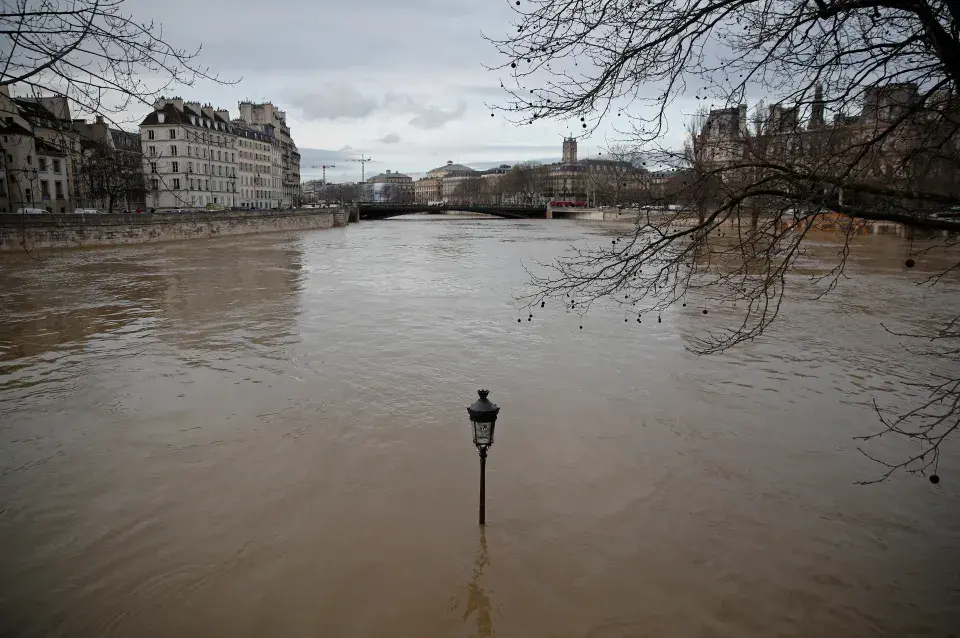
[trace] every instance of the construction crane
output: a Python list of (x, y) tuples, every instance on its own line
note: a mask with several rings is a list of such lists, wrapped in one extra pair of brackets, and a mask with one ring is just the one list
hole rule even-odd
[(322, 179), (325, 186), (326, 184), (326, 168), (334, 168), (337, 166), (334, 164), (322, 164), (320, 165), (313, 165), (308, 167), (312, 169), (321, 168), (322, 170)]
[(361, 182), (365, 182), (365, 164), (372, 161), (370, 157), (365, 158), (362, 153), (360, 159), (349, 159), (345, 161), (356, 162), (361, 163)]
[(327, 201), (327, 193), (326, 170), (328, 168), (334, 168), (337, 166), (334, 164), (327, 164), (309, 166), (310, 169), (322, 168), (322, 178), (324, 193), (324, 204), (326, 207)]

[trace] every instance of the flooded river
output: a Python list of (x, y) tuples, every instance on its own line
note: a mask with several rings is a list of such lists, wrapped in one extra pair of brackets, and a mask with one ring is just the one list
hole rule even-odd
[[(525, 266), (560, 255), (574, 242), (606, 240), (601, 229), (565, 221), (413, 220), (366, 222), (343, 229), (0, 258), (0, 636), (231, 636), (411, 637), (484, 635), (534, 637), (948, 636), (960, 629), (960, 449), (943, 455), (940, 485), (904, 475), (873, 487), (854, 484), (877, 476), (881, 468), (858, 453), (855, 437), (878, 427), (870, 401), (906, 405), (911, 394), (901, 381), (922, 378), (928, 362), (910, 355), (883, 329), (959, 309), (960, 281), (944, 280), (934, 291), (914, 284), (927, 261), (905, 272), (906, 243), (884, 236), (864, 237), (838, 293), (819, 304), (788, 304), (778, 328), (762, 340), (715, 357), (699, 358), (684, 350), (684, 340), (704, 325), (700, 308), (681, 308), (641, 324), (599, 307), (583, 320), (549, 304), (529, 321), (513, 298), (526, 290)], [(479, 463), (464, 409), (482, 386), (502, 408), (487, 473), (487, 526), (483, 537), (476, 523)], [(893, 440), (872, 445), (871, 452), (897, 457), (915, 448)]]

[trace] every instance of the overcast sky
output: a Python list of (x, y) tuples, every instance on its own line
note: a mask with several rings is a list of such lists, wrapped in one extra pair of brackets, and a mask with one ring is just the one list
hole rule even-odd
[[(575, 123), (543, 122), (517, 128), (498, 114), (493, 118), (487, 104), (504, 102), (499, 75), (484, 68), (501, 62), (494, 49), (480, 34), (507, 35), (514, 14), (506, 0), (233, 0), (227, 4), (179, 0), (130, 0), (125, 4), (138, 19), (162, 22), (165, 40), (182, 47), (203, 46), (201, 61), (227, 79), (241, 80), (232, 87), (206, 83), (181, 90), (181, 97), (225, 107), (236, 117), (238, 100), (270, 100), (286, 111), (293, 136), (303, 155), (302, 174), (306, 180), (321, 173), (312, 166), (327, 160), (337, 162), (337, 168), (327, 172), (331, 181), (359, 180), (361, 165), (337, 160), (365, 153), (376, 161), (367, 165), (367, 176), (387, 169), (418, 174), (451, 160), (469, 164), (559, 158), (562, 136), (577, 129)], [(618, 137), (606, 124), (580, 143), (581, 154), (595, 154)]]

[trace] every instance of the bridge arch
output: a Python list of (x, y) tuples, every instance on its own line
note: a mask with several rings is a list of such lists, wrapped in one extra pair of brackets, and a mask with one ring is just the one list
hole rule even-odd
[(480, 213), (504, 218), (517, 219), (546, 218), (546, 208), (530, 206), (467, 205), (454, 205), (432, 206), (425, 204), (395, 204), (361, 203), (357, 206), (360, 220), (377, 220), (414, 213), (440, 213), (448, 211), (456, 211)]

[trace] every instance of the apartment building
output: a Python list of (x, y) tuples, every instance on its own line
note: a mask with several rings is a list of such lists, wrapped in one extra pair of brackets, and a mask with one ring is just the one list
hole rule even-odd
[(287, 123), (285, 111), (279, 110), (272, 102), (256, 103), (244, 101), (239, 103), (240, 119), (249, 126), (271, 136), (273, 140), (271, 163), (271, 179), (268, 187), (279, 192), (280, 208), (300, 206), (300, 155), (297, 147), (292, 138), (291, 130)]
[(147, 200), (150, 207), (161, 210), (185, 208), (224, 207), (236, 206), (238, 198), (237, 173), (237, 131), (226, 110), (175, 97), (157, 99), (154, 109), (140, 124), (144, 171), (148, 190)]
[(240, 119), (234, 119), (237, 135), (238, 207), (254, 209), (268, 209), (282, 206), (282, 193), (277, 184), (277, 177), (279, 157), (279, 147), (270, 129), (266, 132), (253, 128)]
[(73, 202), (70, 197), (72, 181), (71, 156), (79, 152), (76, 134), (71, 125), (69, 109), (65, 98), (53, 97), (25, 98), (11, 97), (7, 86), (0, 88), (0, 212), (14, 212), (21, 208), (38, 208), (53, 213), (65, 213), (72, 210)]

